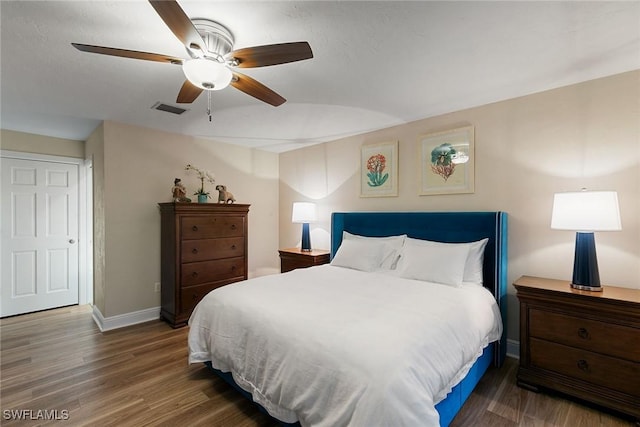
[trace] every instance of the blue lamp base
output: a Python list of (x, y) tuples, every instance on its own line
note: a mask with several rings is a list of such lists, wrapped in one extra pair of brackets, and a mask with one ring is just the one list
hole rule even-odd
[(304, 252), (310, 252), (312, 251), (311, 247), (310, 238), (309, 223), (303, 223), (302, 226), (302, 230), (301, 251)]
[(594, 232), (576, 232), (576, 238), (573, 275), (571, 287), (576, 289), (590, 291), (603, 291), (600, 283), (599, 272), (596, 253)]

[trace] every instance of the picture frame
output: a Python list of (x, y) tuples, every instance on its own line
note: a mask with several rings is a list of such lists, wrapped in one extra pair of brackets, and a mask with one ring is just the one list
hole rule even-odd
[(398, 141), (392, 141), (373, 144), (366, 144), (361, 147), (360, 176), (360, 197), (393, 197), (398, 195)]
[(474, 126), (465, 126), (459, 128), (435, 133), (420, 135), (418, 143), (418, 157), (420, 164), (418, 169), (420, 174), (419, 195), (431, 195), (454, 194), (474, 193), (475, 156), (474, 131)]

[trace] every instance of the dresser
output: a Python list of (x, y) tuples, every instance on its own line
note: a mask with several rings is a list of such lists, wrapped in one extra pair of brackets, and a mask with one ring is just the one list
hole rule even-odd
[(282, 273), (299, 268), (304, 268), (329, 263), (330, 259), (330, 252), (326, 250), (322, 250), (302, 251), (298, 248), (279, 249), (279, 254), (281, 261), (281, 271)]
[(175, 203), (160, 203), (161, 225), (161, 317), (174, 327), (185, 326), (196, 304), (210, 291), (221, 286), (247, 279), (248, 213), (250, 205), (241, 204)]
[(605, 286), (602, 292), (592, 292), (570, 289), (569, 282), (528, 276), (523, 276), (514, 283), (520, 305), (520, 361), (517, 377), (518, 385), (538, 391), (540, 387), (554, 390), (627, 414), (640, 420), (640, 290)]

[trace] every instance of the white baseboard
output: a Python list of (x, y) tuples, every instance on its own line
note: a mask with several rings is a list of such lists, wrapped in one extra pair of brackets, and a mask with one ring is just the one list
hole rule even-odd
[(508, 357), (519, 359), (520, 351), (520, 345), (519, 341), (508, 339), (507, 340), (507, 348), (506, 353)]
[(160, 307), (156, 307), (109, 317), (105, 318), (97, 307), (93, 305), (92, 317), (102, 333), (103, 332), (107, 331), (133, 325), (144, 322), (156, 320), (160, 318)]

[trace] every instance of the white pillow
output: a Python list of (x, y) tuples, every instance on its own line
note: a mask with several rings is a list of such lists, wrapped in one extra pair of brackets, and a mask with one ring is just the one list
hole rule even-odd
[(416, 245), (426, 246), (427, 245), (444, 247), (445, 246), (460, 246), (469, 248), (469, 253), (465, 265), (463, 277), (463, 282), (468, 283), (473, 283), (482, 285), (483, 281), (483, 273), (484, 251), (488, 241), (488, 238), (473, 242), (465, 243), (448, 243), (425, 240), (411, 238), (407, 237), (406, 241)]
[(406, 237), (406, 235), (402, 235), (381, 237), (374, 237), (352, 234), (346, 231), (343, 231), (343, 242), (346, 240), (361, 240), (369, 242), (370, 245), (377, 245), (382, 246), (385, 250), (380, 267), (379, 269), (384, 270), (395, 269)]
[(464, 277), (463, 281), (483, 285), (483, 274), (484, 252), (486, 246), (489, 239), (486, 238), (479, 241), (469, 243), (469, 254), (465, 266)]
[(469, 252), (469, 245), (439, 245), (416, 243), (415, 239), (407, 239), (397, 268), (400, 277), (444, 284), (457, 287), (461, 286), (463, 281), (465, 265)]
[(370, 272), (379, 270), (383, 257), (388, 251), (387, 245), (372, 245), (367, 240), (353, 239), (347, 239), (342, 241), (340, 246), (330, 264), (332, 265)]

